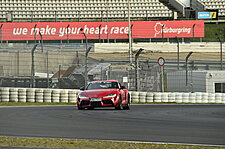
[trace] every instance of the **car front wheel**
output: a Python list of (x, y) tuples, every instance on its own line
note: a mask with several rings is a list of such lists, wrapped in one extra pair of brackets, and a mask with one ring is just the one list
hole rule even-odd
[(84, 108), (78, 105), (78, 107), (77, 105), (78, 110), (84, 110)]
[(115, 110), (121, 110), (123, 108), (121, 104), (122, 103), (121, 99), (115, 107)]

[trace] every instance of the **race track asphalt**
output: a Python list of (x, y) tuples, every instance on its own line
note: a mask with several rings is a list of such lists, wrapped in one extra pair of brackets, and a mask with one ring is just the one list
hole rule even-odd
[(0, 136), (12, 136), (35, 137), (63, 138), (76, 139), (107, 140), (134, 141), (155, 142), (175, 143), (196, 144), (219, 145), (225, 145), (225, 105), (131, 105), (131, 110), (115, 110), (112, 108), (89, 110), (77, 110), (76, 106), (59, 106), (25, 107), (0, 107)]

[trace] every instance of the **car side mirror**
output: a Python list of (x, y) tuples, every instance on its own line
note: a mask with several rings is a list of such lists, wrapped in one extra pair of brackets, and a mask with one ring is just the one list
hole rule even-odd
[(85, 88), (84, 86), (79, 89), (82, 90), (82, 91), (86, 89)]
[(125, 86), (121, 86), (121, 89), (125, 89)]

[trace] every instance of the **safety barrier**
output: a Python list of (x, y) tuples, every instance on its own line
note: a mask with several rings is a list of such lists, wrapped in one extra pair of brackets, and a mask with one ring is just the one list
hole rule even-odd
[(39, 103), (43, 103), (44, 99), (44, 96), (43, 89), (36, 89), (35, 92), (35, 101)]
[(79, 91), (80, 90), (59, 89), (55, 89), (37, 88), (0, 88), (0, 102), (31, 102), (44, 103), (42, 102), (51, 103), (57, 103), (61, 102), (68, 103), (76, 103), (77, 94)]
[(27, 100), (26, 95), (26, 88), (19, 88), (18, 91), (18, 102), (26, 102), (26, 98)]
[[(76, 103), (77, 93), (78, 95), (79, 90), (71, 89), (57, 89), (35, 88), (11, 88), (4, 87), (0, 88), (0, 102), (33, 102), (44, 103), (42, 102), (51, 103), (60, 103), (58, 102), (67, 103)], [(132, 103), (154, 103), (152, 102), (159, 103), (216, 103), (221, 104), (221, 103), (225, 104), (225, 93), (209, 93), (197, 92), (193, 93), (171, 92), (142, 92), (130, 91), (130, 99)]]

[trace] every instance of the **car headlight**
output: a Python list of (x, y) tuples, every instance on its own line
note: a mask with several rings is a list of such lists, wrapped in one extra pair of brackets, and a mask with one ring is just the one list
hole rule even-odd
[(81, 94), (77, 96), (80, 98), (89, 98), (86, 96)]
[(105, 98), (111, 98), (116, 96), (116, 94), (109, 94), (106, 96), (103, 97)]

